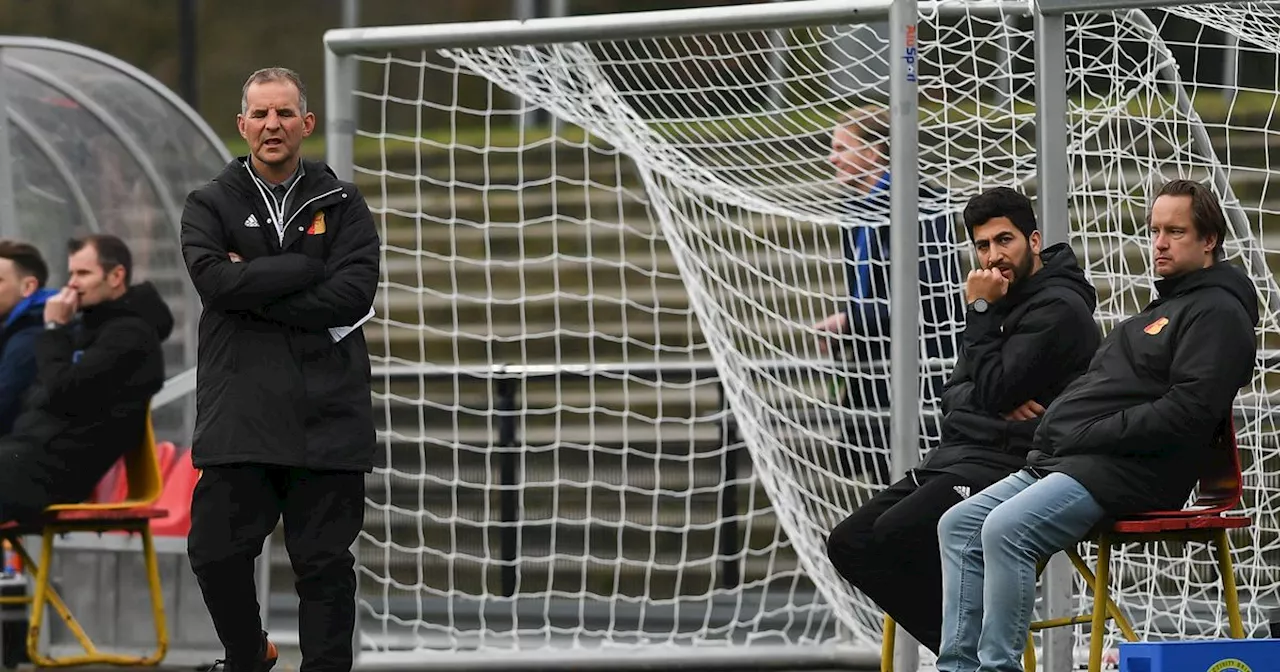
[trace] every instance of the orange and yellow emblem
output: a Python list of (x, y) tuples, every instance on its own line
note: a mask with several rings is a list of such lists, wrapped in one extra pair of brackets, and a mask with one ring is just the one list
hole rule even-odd
[(306, 231), (307, 235), (316, 235), (325, 233), (325, 218), (323, 212), (318, 212), (314, 217), (309, 227)]
[(1166, 317), (1161, 317), (1145, 327), (1144, 332), (1150, 335), (1156, 335), (1160, 333), (1165, 326), (1169, 323), (1169, 319)]

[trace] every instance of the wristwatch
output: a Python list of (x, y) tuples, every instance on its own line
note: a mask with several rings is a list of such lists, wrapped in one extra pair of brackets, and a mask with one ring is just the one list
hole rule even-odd
[(62, 324), (54, 321), (49, 321), (45, 323), (45, 330), (50, 331), (54, 330), (63, 326)]
[(973, 311), (980, 314), (987, 312), (990, 306), (989, 302), (983, 298), (979, 298), (968, 305), (968, 308)]

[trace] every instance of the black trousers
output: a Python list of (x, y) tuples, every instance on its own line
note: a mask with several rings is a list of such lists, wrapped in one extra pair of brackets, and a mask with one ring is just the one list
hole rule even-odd
[(350, 672), (354, 661), (353, 641), (356, 616), (354, 558), (350, 549), (362, 527), (364, 512), (364, 474), (359, 472), (327, 472), (257, 465), (237, 465), (205, 468), (193, 494), (188, 551), (190, 562), (231, 669), (243, 669), (260, 659), (263, 631), (255, 585), (255, 566), (264, 541), (283, 516), (286, 547), (296, 578), (295, 588), (299, 598), (299, 632), (303, 672)]
[(979, 490), (960, 477), (943, 473), (918, 473), (900, 480), (876, 495), (833, 529), (827, 541), (828, 557), (841, 576), (870, 598), (923, 645), (936, 654), (940, 648), (942, 612), (941, 565), (937, 527), (940, 517), (950, 508), (965, 498), (964, 490), (974, 495)]

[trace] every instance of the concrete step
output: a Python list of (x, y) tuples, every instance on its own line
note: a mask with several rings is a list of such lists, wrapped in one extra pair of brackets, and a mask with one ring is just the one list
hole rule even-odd
[[(692, 317), (666, 320), (643, 319), (643, 312), (618, 311), (612, 315), (597, 307), (599, 321), (585, 325), (569, 325), (557, 321), (554, 315), (524, 315), (517, 306), (495, 313), (491, 322), (450, 325), (401, 325), (392, 323), (367, 327), (365, 332), (372, 357), (414, 362), (455, 363), (485, 361), (519, 364), (566, 361), (652, 361), (672, 356), (679, 357), (704, 350), (703, 340)], [(729, 341), (742, 340), (741, 347), (758, 357), (769, 358), (773, 352), (794, 352), (799, 338), (812, 343), (800, 327), (775, 321), (761, 321), (748, 329), (744, 326), (729, 332)], [(628, 322), (634, 316), (640, 320)]]
[[(569, 377), (552, 384), (525, 384), (517, 386), (515, 404), (524, 424), (544, 416), (557, 416), (592, 421), (603, 421), (606, 414), (615, 417), (623, 415), (641, 421), (673, 420), (699, 416), (717, 410), (721, 402), (719, 392), (711, 385), (702, 385), (691, 390), (672, 385), (659, 387), (639, 381), (615, 380)], [(443, 385), (422, 385), (420, 389), (385, 392), (377, 385), (374, 396), (375, 414), (398, 426), (408, 420), (434, 426), (445, 423), (477, 421), (496, 422), (498, 399), (490, 381), (463, 381)]]
[[(555, 177), (576, 182), (587, 179), (604, 184), (617, 184), (620, 174), (625, 182), (635, 182), (633, 163), (596, 137), (585, 143), (560, 139), (539, 138), (521, 147), (470, 147), (460, 144), (449, 147), (389, 142), (386, 153), (376, 165), (357, 166), (357, 182), (363, 190), (375, 193), (385, 185), (419, 182), (431, 186), (495, 186), (537, 183)], [(684, 137), (678, 147), (703, 165), (769, 166), (779, 171), (779, 157), (790, 157), (791, 171), (821, 175), (829, 173), (820, 144), (815, 145), (811, 136), (785, 138), (758, 137), (749, 142), (726, 143), (720, 140)], [(1220, 157), (1229, 157), (1234, 167), (1266, 167), (1274, 120), (1262, 115), (1232, 115), (1229, 130), (1206, 118), (1214, 152)], [(1161, 136), (1138, 124), (1110, 120), (1106, 136), (1096, 136), (1072, 159), (1089, 171), (1103, 162), (1114, 162), (1114, 152), (1096, 151), (1100, 147), (1120, 147), (1129, 155), (1174, 156), (1174, 148)], [(934, 139), (937, 132), (926, 129), (922, 134), (921, 163), (927, 166), (943, 165), (984, 146), (990, 154), (999, 151), (996, 143), (1010, 139), (1008, 129), (990, 130), (984, 136), (954, 133)], [(1017, 137), (1029, 142), (1035, 126), (1029, 123)], [(756, 167), (750, 177), (760, 179), (763, 171)], [(714, 144), (714, 152), (698, 150)]]
[[(593, 426), (587, 423), (562, 425), (536, 425), (524, 427), (517, 438), (524, 449), (561, 447), (618, 446), (646, 446), (667, 445), (705, 447), (709, 450), (718, 449), (722, 444), (719, 429), (711, 422), (695, 423), (675, 422), (658, 424), (650, 422), (611, 423), (604, 426)], [(460, 446), (486, 448), (500, 445), (497, 426), (468, 428), (432, 427), (410, 424), (389, 426), (382, 424), (378, 431), (380, 443), (392, 445), (392, 455), (405, 454), (409, 465), (416, 470), (412, 459), (425, 459), (424, 455), (447, 455)]]
[[(597, 595), (610, 599), (643, 598), (651, 600), (671, 599), (685, 595), (702, 595), (722, 586), (725, 580), (723, 564), (717, 556), (662, 549), (637, 549), (634, 555), (620, 555), (603, 539), (589, 557), (567, 553), (537, 557), (522, 557), (516, 562), (519, 594), (555, 592), (564, 595)], [(476, 540), (476, 546), (461, 547), (424, 546), (420, 543), (387, 551), (384, 538), (361, 539), (359, 565), (377, 576), (362, 576), (362, 583), (408, 587), (431, 594), (502, 595), (502, 561), (484, 550), (499, 549), (495, 539)], [(758, 582), (796, 569), (798, 562), (789, 551), (769, 552), (764, 550), (743, 554), (739, 566), (743, 582)], [(272, 584), (283, 587), (292, 585), (292, 573), (286, 564), (273, 566)], [(287, 558), (282, 542), (273, 541), (273, 557)], [(375, 595), (382, 591), (370, 590)]]

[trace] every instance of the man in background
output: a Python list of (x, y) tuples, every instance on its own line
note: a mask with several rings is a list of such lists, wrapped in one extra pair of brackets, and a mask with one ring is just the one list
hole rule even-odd
[[(889, 309), (890, 216), (889, 129), (887, 109), (880, 105), (849, 110), (833, 132), (831, 160), (838, 179), (852, 192), (844, 205), (849, 220), (842, 237), (849, 300), (845, 308), (815, 325), (816, 330), (839, 336), (840, 356), (852, 364), (843, 395), (843, 404), (856, 415), (843, 424), (844, 440), (850, 452), (841, 459), (853, 461), (857, 448), (870, 453), (870, 459), (863, 455), (850, 467), (854, 474), (873, 476), (880, 485), (889, 483), (889, 421), (857, 412), (885, 411), (889, 405), (889, 381), (886, 371), (858, 372), (858, 367), (888, 360), (890, 336)], [(960, 284), (960, 260), (951, 217), (946, 214), (947, 196), (940, 188), (922, 182), (919, 191), (920, 248), (919, 252), (920, 332), (908, 336), (921, 338), (920, 358), (951, 360), (957, 355), (956, 339), (963, 310), (956, 290)], [(921, 400), (939, 399), (947, 377), (940, 371), (921, 375)], [(819, 346), (826, 349), (827, 339), (822, 339)]]
[(9, 434), (21, 409), (23, 397), (36, 377), (36, 341), (43, 328), (43, 314), (46, 301), (59, 292), (45, 287), (49, 276), (48, 268), (39, 250), (30, 244), (11, 240), (0, 240), (0, 318), (3, 322), (0, 328), (0, 437)]
[(133, 258), (127, 246), (115, 236), (95, 235), (68, 242), (68, 285), (46, 301), (43, 310), (44, 328), (35, 341), (36, 376), (10, 434), (0, 439), (0, 521), (25, 520), (38, 516), (48, 505), (84, 501), (117, 459), (144, 442), (151, 397), (161, 389), (166, 378), (162, 344), (174, 327), (173, 315), (151, 283), (130, 284)]

